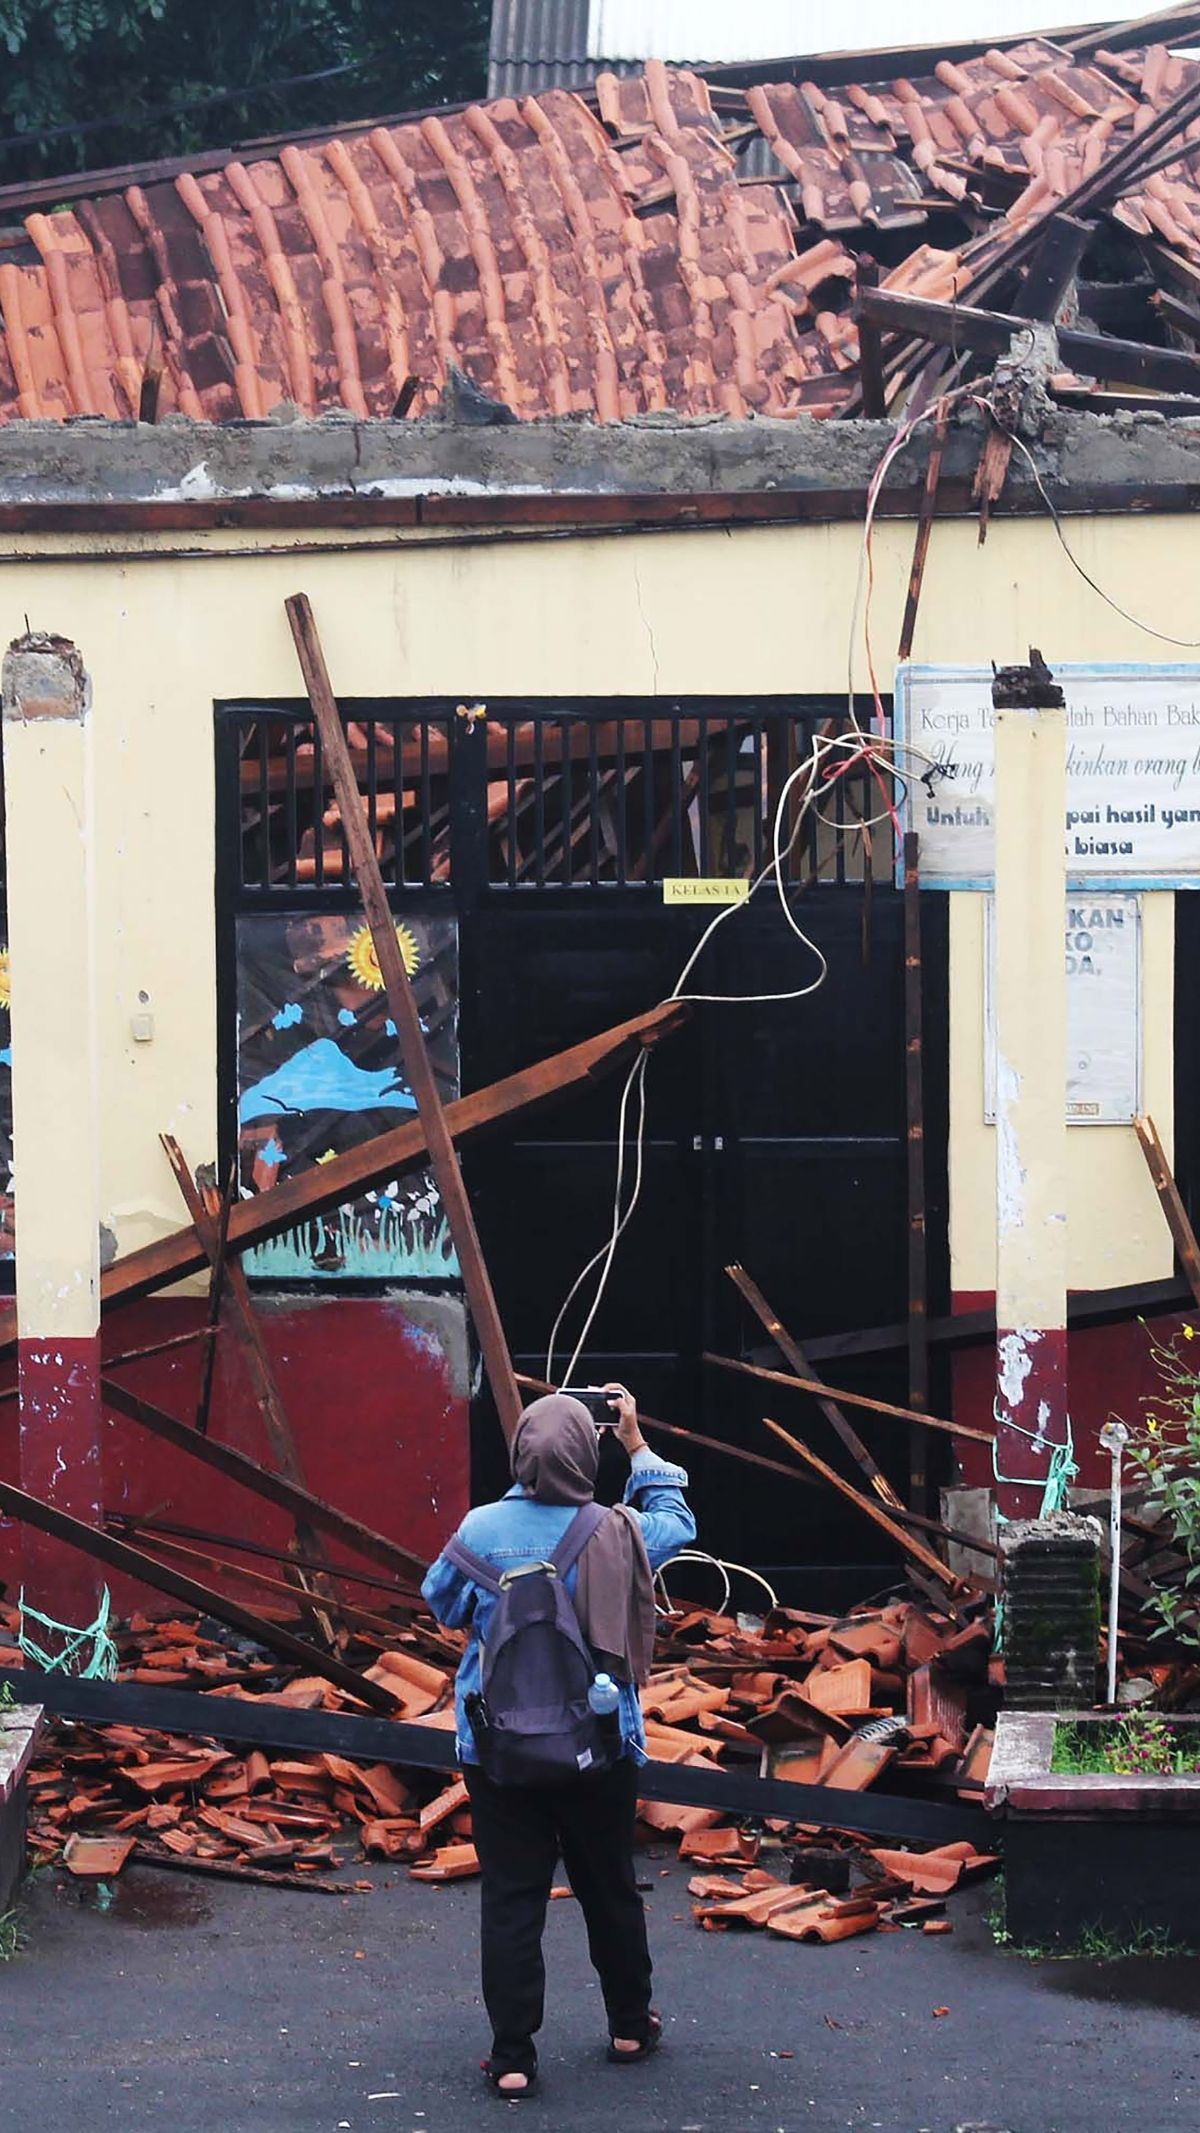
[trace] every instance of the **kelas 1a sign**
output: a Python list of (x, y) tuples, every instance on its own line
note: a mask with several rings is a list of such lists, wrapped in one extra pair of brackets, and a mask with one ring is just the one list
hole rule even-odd
[[(1051, 662), (1066, 699), (1067, 807), (1063, 828), (1068, 883), (1103, 888), (1183, 888), (1200, 882), (1200, 667), (1128, 667), (1059, 666)], [(910, 752), (900, 758), (911, 778), (906, 825), (920, 834), (920, 880), (925, 887), (990, 888), (994, 871), (994, 721), (990, 669), (908, 666), (898, 670), (895, 704), (896, 734)]]
[[(1135, 895), (1105, 895), (1084, 891), (1067, 898), (1064, 947), (1067, 982), (1066, 1110), (1068, 1123), (1098, 1125), (1130, 1124), (1140, 1113), (1142, 1044), (1140, 899)], [(995, 939), (993, 900), (987, 899), (985, 974), (985, 1119), (995, 1122), (995, 1054), (993, 1000)]]

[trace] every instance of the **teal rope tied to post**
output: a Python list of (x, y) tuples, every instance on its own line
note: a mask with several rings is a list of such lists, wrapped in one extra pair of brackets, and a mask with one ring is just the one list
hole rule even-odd
[[(96, 1620), (85, 1628), (76, 1628), (59, 1622), (28, 1605), (22, 1588), (19, 1600), (20, 1623), (17, 1641), (22, 1654), (44, 1672), (59, 1670), (82, 1679), (114, 1680), (118, 1671), (118, 1652), (108, 1630), (111, 1606), (109, 1589), (105, 1586)], [(45, 1650), (27, 1633), (27, 1621), (31, 1621), (65, 1641), (57, 1654)], [(91, 1649), (85, 1665), (79, 1666), (74, 1663), (90, 1644)]]
[[(996, 1484), (1031, 1486), (1032, 1477), (1012, 1477), (1001, 1474), (997, 1456), (998, 1433), (1001, 1425), (1020, 1434), (1038, 1449), (1049, 1453), (1049, 1463), (1038, 1517), (1045, 1520), (1065, 1508), (1070, 1484), (1079, 1471), (1074, 1458), (1073, 1433), (1069, 1413), (1066, 1418), (1066, 1436), (1063, 1442), (1051, 1445), (1034, 1433), (1015, 1423), (1010, 1416), (1001, 1417), (998, 1402), (994, 1402), (993, 1413), (998, 1430), (992, 1446), (993, 1471)], [(994, 1623), (994, 1650), (1002, 1651), (1005, 1614), (1003, 1596), (997, 1594)], [(995, 1513), (998, 1525), (1010, 1522), (1000, 1510), (997, 1502)]]

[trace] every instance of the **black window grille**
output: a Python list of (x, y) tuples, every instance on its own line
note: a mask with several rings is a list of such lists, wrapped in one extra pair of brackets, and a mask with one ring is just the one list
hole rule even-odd
[[(463, 885), (500, 891), (655, 888), (667, 877), (710, 876), (754, 878), (770, 863), (777, 810), (789, 776), (807, 760), (815, 734), (847, 732), (846, 706), (812, 699), (617, 702), (355, 705), (344, 716), (367, 821), (389, 891), (444, 892)], [(306, 708), (241, 704), (226, 708), (226, 744), (236, 763), (239, 825), (238, 887), (253, 898), (328, 896), (352, 889), (346, 838), (323, 765), (320, 739)], [(856, 766), (827, 786), (816, 807), (801, 806), (802, 785), (793, 788), (780, 824), (788, 883), (841, 886), (891, 878), (895, 855), (888, 793), (866, 767)]]

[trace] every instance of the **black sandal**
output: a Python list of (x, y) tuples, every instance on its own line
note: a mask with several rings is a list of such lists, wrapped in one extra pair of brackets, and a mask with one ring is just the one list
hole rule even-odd
[[(537, 2067), (526, 2069), (509, 2065), (497, 2065), (489, 2058), (481, 2063), (481, 2069), (489, 2085), (500, 2098), (507, 2101), (524, 2100), (535, 2093), (538, 2079)], [(514, 2075), (525, 2077), (525, 2086), (520, 2089), (506, 2089), (501, 2086), (502, 2080)]]
[(639, 2063), (656, 2051), (661, 2043), (663, 2031), (662, 2017), (653, 2011), (649, 2017), (650, 2034), (638, 2043), (636, 2049), (631, 2051), (619, 2050), (611, 2038), (607, 2050), (608, 2063), (619, 2065)]

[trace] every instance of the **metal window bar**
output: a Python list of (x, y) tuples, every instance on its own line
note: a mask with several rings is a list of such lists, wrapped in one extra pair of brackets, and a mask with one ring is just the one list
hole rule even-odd
[[(654, 887), (668, 874), (761, 873), (771, 856), (770, 831), (784, 778), (808, 757), (814, 731), (845, 726), (834, 707), (752, 701), (734, 706), (686, 703), (492, 706), (488, 724), (488, 814), (485, 880), (495, 892)], [(250, 896), (348, 892), (352, 886), (345, 826), (325, 792), (320, 740), (309, 719), (283, 707), (238, 706), (234, 714), (241, 794), (241, 884)], [(403, 716), (392, 706), (349, 718), (365, 813), (389, 887), (417, 891), (448, 885), (452, 714), (440, 704)], [(784, 834), (797, 830), (783, 869), (788, 887), (853, 887), (890, 878), (894, 839), (888, 822), (865, 825), (883, 809), (878, 785), (865, 767), (838, 778), (820, 797), (821, 818), (792, 792)]]

